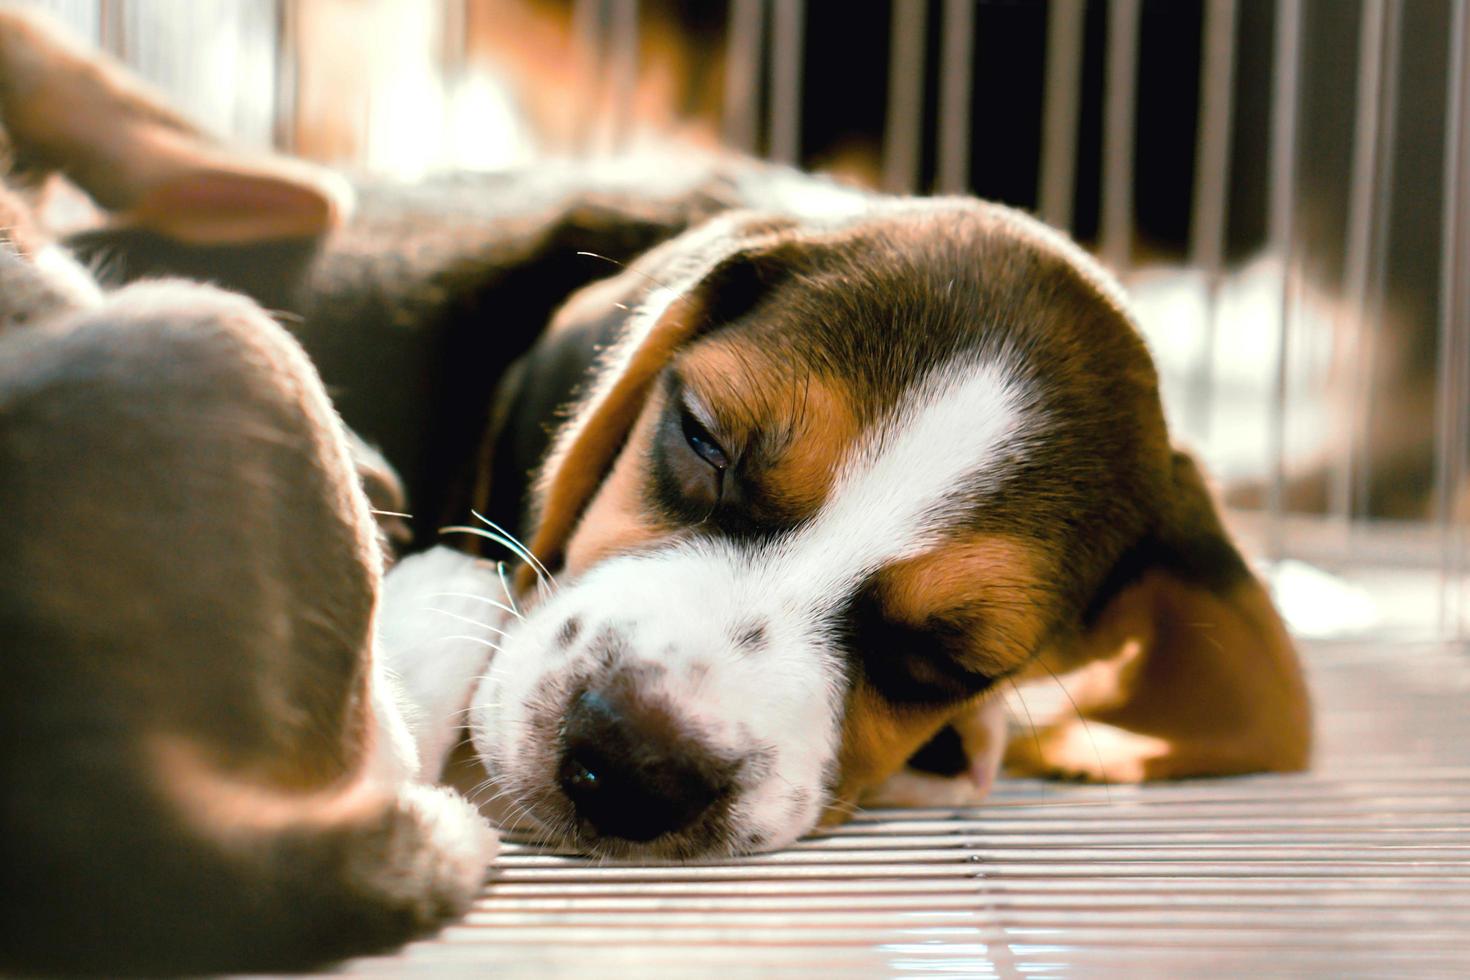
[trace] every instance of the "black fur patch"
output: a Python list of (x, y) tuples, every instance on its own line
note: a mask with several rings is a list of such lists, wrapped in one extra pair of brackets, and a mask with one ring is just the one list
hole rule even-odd
[(959, 733), (951, 726), (945, 726), (909, 759), (907, 765), (919, 771), (949, 777), (961, 775), (969, 768), (969, 761), (964, 751)]
[(871, 584), (855, 593), (842, 620), (843, 646), (861, 670), (863, 678), (884, 699), (896, 705), (939, 706), (954, 703), (981, 692), (993, 684), (993, 678), (972, 669), (962, 659), (971, 641), (967, 629), (946, 623), (904, 624), (887, 617)]

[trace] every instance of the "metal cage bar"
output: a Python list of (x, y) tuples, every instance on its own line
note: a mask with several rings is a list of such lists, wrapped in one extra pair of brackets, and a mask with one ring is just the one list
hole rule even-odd
[(1124, 270), (1131, 260), (1133, 227), (1133, 194), (1139, 21), (1141, 14), (1141, 0), (1112, 0), (1108, 7), (1108, 25), (1103, 146), (1103, 185), (1100, 253), (1115, 270)]
[(799, 162), (801, 151), (801, 122), (802, 74), (805, 19), (805, 0), (774, 0), (769, 113), (769, 156), (777, 162), (792, 164)]
[(1363, 0), (1358, 55), (1359, 72), (1344, 265), (1344, 294), (1349, 322), (1345, 331), (1348, 350), (1355, 362), (1351, 385), (1351, 429), (1330, 487), (1329, 512), (1345, 524), (1351, 520), (1356, 489), (1367, 486), (1367, 480), (1356, 481), (1358, 467), (1367, 470), (1367, 447), (1366, 388), (1371, 378), (1374, 347), (1366, 318), (1373, 304), (1370, 295), (1374, 245), (1382, 241), (1374, 232), (1383, 219), (1377, 191), (1385, 156), (1382, 137), (1386, 107), (1390, 105), (1389, 24), (1390, 14), (1386, 0)]
[(1219, 292), (1224, 271), (1235, 55), (1236, 0), (1208, 0), (1203, 26), (1200, 96), (1201, 111), (1197, 128), (1197, 158), (1191, 221), (1190, 260), (1203, 274), (1205, 294), (1203, 329), (1189, 407), (1196, 431), (1207, 436), (1213, 397), (1214, 357), (1217, 333)]
[(924, 82), (924, 50), (927, 28), (927, 0), (893, 0), (887, 113), (884, 130), (882, 173), (884, 189), (893, 193), (913, 193), (918, 189), (921, 158)]
[(943, 11), (943, 43), (940, 68), (939, 125), (936, 189), (942, 193), (962, 193), (969, 189), (973, 60), (975, 19), (972, 0), (945, 0)]
[(1084, 34), (1084, 0), (1054, 0), (1048, 7), (1040, 171), (1038, 191), (1039, 213), (1044, 221), (1056, 228), (1069, 231), (1072, 227), (1076, 177), (1077, 131), (1081, 105), (1080, 89)]
[(1285, 499), (1287, 414), (1291, 329), (1297, 281), (1294, 198), (1297, 154), (1302, 0), (1281, 0), (1277, 8), (1275, 49), (1273, 56), (1273, 90), (1270, 156), (1271, 184), (1267, 235), (1269, 247), (1281, 263), (1280, 313), (1275, 381), (1272, 394), (1268, 448), (1270, 480), (1267, 503), (1268, 550), (1275, 559), (1285, 556), (1285, 525), (1282, 519)]
[(756, 151), (759, 124), (758, 99), (762, 60), (762, 36), (764, 29), (764, 0), (732, 0), (728, 33), (725, 50), (725, 72), (723, 82), (723, 131), (726, 142), (736, 149), (751, 153)]
[(1464, 117), (1470, 106), (1470, 21), (1465, 0), (1455, 0), (1451, 30), (1446, 114), (1440, 292), (1438, 400), (1436, 426), (1436, 459), (1437, 521), (1440, 539), (1441, 601), (1441, 630), (1450, 636), (1464, 637), (1461, 603), (1463, 588), (1464, 543), (1455, 510), (1464, 479), (1467, 397), (1467, 312), (1467, 267), (1470, 263), (1470, 174), (1466, 173), (1470, 157), (1470, 130)]

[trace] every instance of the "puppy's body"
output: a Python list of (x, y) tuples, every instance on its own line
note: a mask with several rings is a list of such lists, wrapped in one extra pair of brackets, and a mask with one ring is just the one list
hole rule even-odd
[[(0, 690), (0, 877), (0, 971), (116, 974), (294, 969), (403, 942), (463, 908), (478, 888), (495, 843), (489, 827), (460, 797), (419, 781), (422, 727), (390, 676), (376, 622), (384, 555), (349, 439), (302, 348), (249, 299), (183, 281), (142, 283), (107, 294), (33, 222), (23, 194), (0, 189), (0, 584), (0, 640), (8, 675)], [(289, 162), (238, 160), (204, 141), (115, 72), (20, 13), (0, 10), (0, 115), (19, 161), (68, 170), (105, 204), (166, 228), (180, 198), (191, 202), (189, 229), (228, 237), (321, 232), (334, 211), (332, 197)], [(406, 562), (398, 590), (426, 574), (476, 592), (494, 580), (463, 559)], [(477, 643), (439, 643), (437, 653), (470, 675), (484, 667)], [(463, 707), (426, 698), (419, 704), (446, 715)], [(365, 475), (382, 484), (384, 471), (363, 455)], [(100, 110), (106, 126), (85, 125)]]
[(274, 312), (305, 347), (349, 427), (380, 448), (406, 482), (418, 546), (430, 544), (449, 515), (462, 520), (472, 459), (484, 435), (495, 391), (506, 369), (534, 344), (554, 310), (572, 293), (715, 211), (741, 202), (743, 193), (732, 183), (702, 169), (670, 180), (610, 181), (594, 167), (566, 167), (514, 174), (438, 178), (417, 186), (365, 185), (358, 188), (353, 222), (327, 237), (212, 246), (186, 244), (145, 230), (109, 230), (80, 235), (67, 244), (84, 263), (96, 263), (113, 285), (165, 275), (205, 281), (246, 294)]
[(302, 353), (252, 303), (199, 286), (140, 286), (0, 338), (0, 494), (8, 516), (0, 540), (6, 563), (0, 622), (11, 672), (3, 692), (5, 809), (0, 838), (7, 883), (0, 946), (6, 968), (117, 972), (297, 967), (401, 940), (437, 922), (473, 895), (490, 848), (489, 832), (460, 799), (413, 782), (415, 754), (374, 664), (374, 619), (381, 565), (378, 540), (340, 428)]

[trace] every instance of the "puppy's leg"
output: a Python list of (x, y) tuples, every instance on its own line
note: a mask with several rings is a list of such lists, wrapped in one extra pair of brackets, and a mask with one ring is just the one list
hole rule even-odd
[(1071, 680), (1069, 707), (1034, 739), (1018, 738), (1008, 747), (1005, 763), (1014, 772), (1122, 782), (1267, 771), (1296, 771), (1308, 765), (1312, 737), (1310, 703), (1292, 642), (1264, 587), (1252, 574), (1226, 537), (1197, 468), (1187, 455), (1174, 454), (1175, 510), (1166, 515), (1157, 539), (1144, 550), (1125, 559), (1133, 567), (1129, 579), (1099, 611), (1089, 630), (1064, 649), (1050, 651), (1043, 662), (1055, 676), (1086, 664)]
[(971, 707), (951, 721), (950, 725), (958, 735), (965, 762), (965, 769), (954, 776), (944, 776), (906, 767), (865, 795), (861, 801), (864, 806), (879, 807), (970, 806), (982, 802), (992, 789), (1005, 746), (1007, 728), (1003, 700), (993, 696)]
[(62, 171), (125, 224), (151, 229), (183, 241), (217, 243), (316, 236), (336, 225), (350, 206), (350, 193), (340, 179), (298, 161), (226, 150), (164, 105), (160, 97), (102, 53), (78, 45), (41, 16), (26, 10), (0, 10), (0, 119), (22, 168)]

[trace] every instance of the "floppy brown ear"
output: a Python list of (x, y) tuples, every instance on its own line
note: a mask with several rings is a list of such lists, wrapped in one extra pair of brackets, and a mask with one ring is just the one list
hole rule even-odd
[(617, 338), (602, 357), (580, 402), (575, 406), (555, 438), (533, 489), (531, 551), (552, 569), (563, 563), (564, 551), (588, 503), (610, 469), (660, 372), (676, 351), (704, 328), (739, 316), (774, 279), (790, 275), (801, 266), (802, 248), (779, 234), (790, 222), (732, 213), (653, 250), (617, 277), (582, 290), (559, 312), (548, 333), (550, 339), (615, 311), (624, 311)]
[(339, 223), (350, 206), (351, 194), (339, 178), (306, 164), (269, 155), (235, 152), (218, 144), (167, 107), (161, 98), (105, 55), (78, 45), (42, 17), (28, 11), (0, 11), (0, 120), (11, 139), (19, 167), (42, 171), (60, 171), (78, 184), (122, 224), (152, 230), (189, 243), (218, 244), (320, 235)]
[(1270, 598), (1229, 539), (1196, 464), (1186, 453), (1173, 453), (1171, 496), (1157, 531), (1121, 561), (1076, 639), (1043, 656), (1043, 665), (1057, 674), (1083, 666), (1067, 683), (1076, 711), (1069, 708), (1034, 738), (1018, 735), (1007, 749), (1006, 766), (1021, 774), (1065, 776), (1120, 782), (1267, 771), (1297, 771), (1309, 765), (1312, 721), (1307, 693), (1293, 644)]

